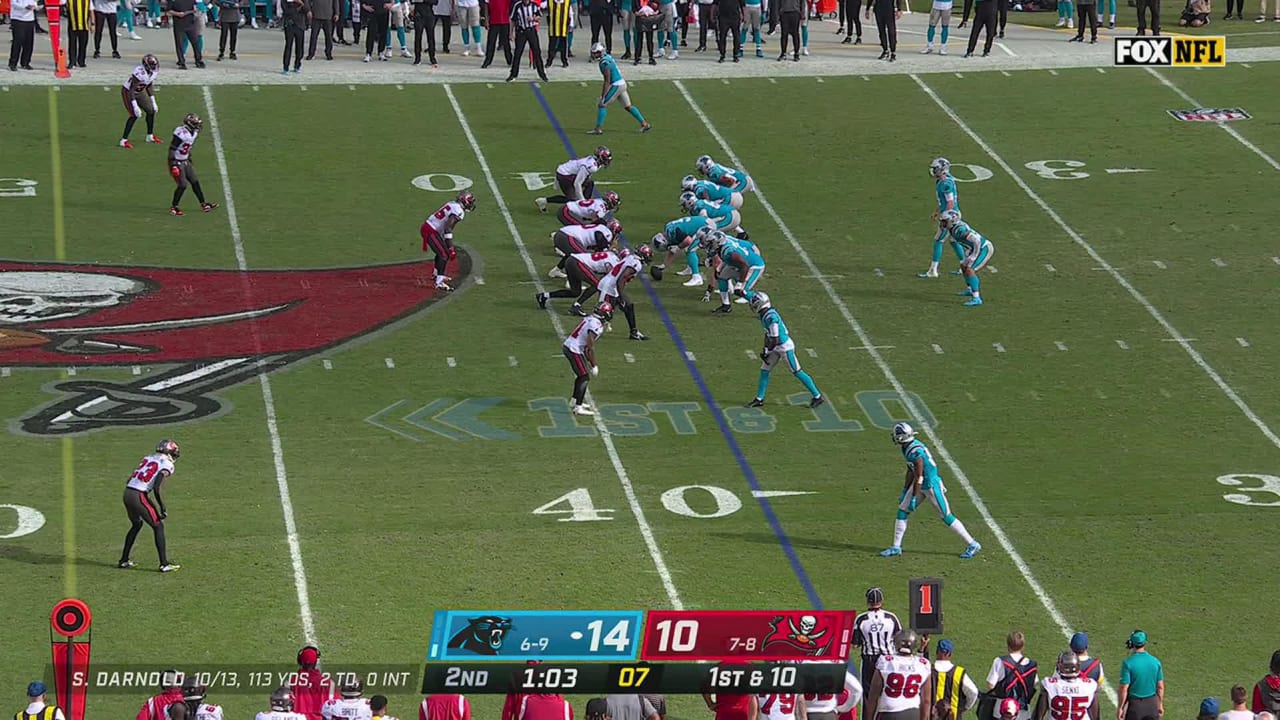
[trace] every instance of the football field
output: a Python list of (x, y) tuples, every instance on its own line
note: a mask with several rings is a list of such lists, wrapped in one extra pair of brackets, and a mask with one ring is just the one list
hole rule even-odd
[[(288, 666), (302, 643), (318, 643), (327, 662), (421, 668), (433, 610), (449, 608), (860, 608), (867, 587), (884, 586), (889, 609), (905, 613), (909, 577), (944, 578), (947, 628), (959, 663), (981, 676), (1011, 628), (1027, 632), (1029, 653), (1047, 670), (1073, 630), (1087, 630), (1115, 685), (1128, 632), (1142, 627), (1165, 664), (1171, 718), (1262, 674), (1275, 639), (1263, 631), (1280, 621), (1280, 608), (1259, 599), (1278, 557), (1269, 540), (1280, 504), (1280, 387), (1276, 386), (1280, 250), (1271, 227), (1280, 161), (1280, 64), (1258, 62), (1196, 72), (1098, 69), (790, 79), (639, 80), (630, 93), (656, 128), (645, 136), (615, 107), (603, 136), (615, 158), (598, 183), (623, 197), (618, 216), (634, 245), (681, 213), (678, 182), (703, 152), (754, 177), (742, 220), (769, 263), (763, 281), (828, 403), (811, 411), (802, 385), (776, 371), (764, 409), (743, 409), (756, 387), (762, 329), (746, 305), (720, 317), (673, 273), (631, 289), (648, 342), (629, 341), (620, 312), (597, 345), (596, 419), (569, 414), (572, 379), (559, 345), (576, 321), (557, 300), (541, 313), (532, 297), (551, 282), (553, 217), (536, 211), (557, 163), (591, 151), (595, 83), (162, 87), (161, 137), (191, 111), (206, 119), (192, 155), (206, 193), (222, 207), (205, 215), (188, 191), (185, 217), (169, 217), (163, 146), (114, 147), (121, 116), (115, 87), (10, 87), (0, 97), (0, 224), (6, 229), (0, 287), (0, 561), (6, 640), (0, 676), (12, 688), (45, 673), (48, 608), (61, 597), (82, 597), (94, 610), (93, 663), (134, 668)], [(996, 244), (979, 308), (962, 307), (948, 249), (940, 279), (917, 279), (932, 251), (934, 191), (927, 165), (937, 155), (952, 160), (966, 221)], [(901, 557), (886, 559), (903, 467), (889, 429), (902, 419), (915, 423), (937, 459), (956, 514), (985, 547), (975, 559), (927, 507), (913, 516)], [(130, 470), (164, 436), (182, 443), (176, 474), (165, 486), (169, 551), (181, 572), (160, 575), (147, 529), (132, 552), (138, 569), (115, 568), (127, 524), (119, 497)], [(423, 218), (465, 186), (478, 202), (457, 230), (456, 293), (437, 294), (417, 230)], [(128, 716), (146, 692), (91, 694), (90, 717)], [(1174, 121), (1167, 110), (1243, 107), (1252, 119), (1222, 124)], [(209, 692), (235, 718), (264, 708), (268, 692)], [(417, 675), (389, 693), (393, 715), (414, 716)], [(702, 717), (700, 700), (678, 699), (674, 716)], [(478, 716), (495, 717), (502, 698), (473, 699)]]

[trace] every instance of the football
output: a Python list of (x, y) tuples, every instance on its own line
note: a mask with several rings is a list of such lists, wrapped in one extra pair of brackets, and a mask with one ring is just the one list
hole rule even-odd
[(663, 277), (664, 272), (663, 268), (656, 265), (650, 267), (650, 274), (654, 281), (661, 281)]

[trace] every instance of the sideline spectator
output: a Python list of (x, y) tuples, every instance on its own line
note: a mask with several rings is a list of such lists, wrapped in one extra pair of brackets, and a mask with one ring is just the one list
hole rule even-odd
[(1070, 638), (1070, 649), (1077, 655), (1077, 659), (1080, 666), (1080, 676), (1088, 677), (1098, 683), (1099, 687), (1103, 686), (1104, 671), (1100, 660), (1089, 656), (1088, 651), (1088, 635), (1083, 632), (1077, 632)]
[[(1097, 6), (1097, 0), (1076, 0), (1077, 11), (1078, 15), (1077, 34), (1068, 41), (1073, 42), (1083, 42), (1086, 24), (1086, 19), (1090, 32), (1090, 44), (1096, 44), (1098, 25), (1096, 10)], [(1191, 3), (1197, 0), (1188, 0), (1188, 7)], [(999, 37), (1004, 37), (1002, 30)], [(1207, 5), (1208, 0), (1203, 0)]]
[(536, 694), (523, 696), (517, 720), (573, 720), (574, 714), (571, 704), (560, 694)]
[(300, 73), (303, 58), (305, 41), (305, 29), (309, 20), (314, 17), (309, 5), (309, 0), (281, 0), (281, 26), (283, 30), (285, 40), (282, 63), (282, 74), (288, 74), (291, 53), (293, 57), (293, 73)]
[(656, 65), (654, 48), (655, 42), (655, 35), (661, 25), (661, 16), (657, 8), (658, 0), (623, 0), (632, 4), (633, 10), (632, 14), (635, 31), (634, 65), (640, 65), (642, 58), (643, 52), (646, 42), (648, 46), (648, 65)]
[(242, 20), (242, 15), (240, 9), (239, 0), (217, 0), (219, 7), (219, 51), (216, 61), (222, 61), (226, 55), (229, 41), (230, 48), (230, 60), (237, 60), (236, 50), (238, 30)]
[[(644, 697), (634, 694), (612, 694), (605, 697), (606, 709), (606, 717), (612, 720), (659, 720), (659, 714), (654, 706)], [(588, 707), (588, 715), (592, 708)]]
[(612, 54), (612, 41), (613, 21), (617, 11), (613, 0), (589, 0), (587, 4), (591, 31), (591, 46), (601, 41), (602, 32), (606, 54)]
[(291, 712), (305, 715), (310, 720), (323, 720), (322, 710), (324, 703), (335, 696), (330, 678), (317, 669), (320, 652), (315, 646), (305, 646), (299, 651), (297, 658), (298, 670), (289, 690), (291, 695)]
[(121, 26), (127, 31), (129, 39), (134, 41), (138, 41), (142, 40), (141, 36), (136, 33), (134, 16), (135, 8), (134, 0), (119, 0), (118, 5), (118, 13)]
[[(974, 15), (974, 21), (966, 50), (965, 57), (972, 57), (976, 47), (979, 34), (985, 31), (983, 57), (988, 57), (995, 37), (996, 14), (994, 6), (995, 0), (974, 0), (976, 4)], [(960, 27), (964, 26), (963, 20)]]
[(1140, 630), (1134, 630), (1125, 646), (1133, 652), (1122, 662), (1117, 713), (1117, 720), (1158, 720), (1164, 713), (1163, 700), (1165, 689), (1161, 662), (1146, 650), (1147, 634)]
[[(1025, 634), (1016, 630), (1009, 633), (1006, 639), (1008, 654), (994, 659), (990, 670), (986, 678), (988, 694), (994, 698), (1017, 700), (1019, 709), (1017, 716), (1018, 720), (1029, 720), (1031, 703), (1036, 688), (1038, 668), (1036, 661), (1025, 656), (1023, 652), (1025, 648)], [(999, 709), (1002, 714), (1007, 703), (1001, 701)], [(993, 0), (979, 0), (986, 5)]]
[(1152, 15), (1150, 24), (1152, 36), (1159, 36), (1161, 28), (1160, 23), (1160, 0), (1137, 0), (1137, 8), (1138, 26), (1137, 35), (1142, 36), (1146, 35), (1147, 23), (1147, 16), (1148, 12)]
[[(458, 694), (434, 694), (428, 696), (422, 701), (419, 711), (419, 720), (471, 720), (471, 710), (468, 699), (464, 695)], [(504, 720), (514, 720), (514, 718), (506, 718), (504, 713)]]
[(463, 47), (463, 56), (472, 56), (472, 48), (474, 45), (474, 54), (479, 57), (482, 53), (481, 48), (482, 38), (480, 0), (456, 0), (456, 9), (458, 28), (461, 35)]
[(119, 5), (118, 0), (93, 0), (94, 30), (94, 48), (93, 59), (99, 59), (103, 32), (107, 31), (111, 46), (113, 59), (120, 59), (121, 57), (118, 51), (117, 28), (117, 16)]
[(640, 696), (646, 699), (654, 708), (660, 718), (665, 718), (667, 714), (667, 703), (665, 695), (653, 693), (647, 694), (640, 694)]
[(714, 0), (695, 0), (695, 10), (697, 14), (697, 22), (699, 31), (698, 36), (698, 44), (694, 52), (705, 52), (707, 49), (707, 44), (708, 34), (711, 30)]
[(770, 4), (780, 21), (782, 30), (781, 45), (778, 61), (784, 61), (787, 55), (788, 39), (792, 40), (792, 49), (794, 60), (798, 62), (800, 50), (800, 17), (804, 9), (804, 0), (771, 0)]
[[(434, 11), (435, 0), (412, 0), (411, 6), (413, 14), (414, 36), (414, 65), (421, 64), (422, 48), (422, 40), (425, 33), (427, 44), (428, 60), (433, 69), (438, 67), (436, 56), (436, 46), (434, 34), (436, 18)], [(491, 30), (490, 42), (492, 43), (492, 28)], [(493, 0), (497, 2), (506, 0)], [(508, 49), (508, 62), (510, 53)]]
[(1243, 686), (1237, 685), (1231, 689), (1231, 695), (1232, 709), (1219, 715), (1220, 720), (1252, 720), (1253, 713), (1248, 706), (1249, 693)]
[(764, 58), (762, 37), (763, 25), (763, 5), (762, 0), (743, 0), (741, 28), (738, 32), (739, 37), (735, 43), (736, 52), (735, 57), (735, 63), (744, 53), (748, 31), (750, 31), (752, 39), (755, 45), (755, 57)]
[(1216, 720), (1219, 716), (1219, 703), (1216, 697), (1209, 697), (1202, 700), (1197, 720)]
[(25, 70), (33, 69), (30, 63), (34, 47), (34, 37), (36, 24), (35, 13), (37, 6), (36, 0), (12, 0), (10, 10), (11, 43), (8, 67), (10, 71), (15, 71), (20, 67)]
[(412, 57), (407, 49), (406, 34), (406, 26), (410, 12), (409, 3), (405, 0), (394, 0), (391, 6), (389, 18), (389, 27), (386, 34), (385, 43), (387, 48), (384, 54), (388, 59), (392, 56), (391, 39), (390, 33), (391, 29), (395, 30), (402, 57), (407, 58)]
[(1254, 687), (1252, 697), (1252, 709), (1255, 713), (1269, 712), (1274, 716), (1280, 713), (1280, 650), (1276, 650), (1270, 658), (1269, 671)]
[(310, 61), (314, 59), (316, 54), (318, 36), (323, 32), (325, 47), (325, 60), (333, 61), (333, 49), (334, 27), (338, 20), (339, 4), (336, 0), (311, 0), (310, 7), (311, 14), (310, 21), (310, 36), (306, 60)]
[(573, 14), (570, 0), (546, 0), (545, 4), (548, 21), (548, 40), (547, 53), (543, 66), (550, 67), (559, 51), (562, 67), (568, 67), (568, 36), (573, 26)]
[(387, 714), (388, 698), (383, 695), (373, 695), (369, 701), (369, 705), (373, 718), (379, 718), (385, 720), (399, 720)]
[(703, 698), (708, 709), (714, 713), (714, 720), (759, 720), (759, 709), (756, 695), (717, 694), (703, 693)]
[(762, 53), (758, 45), (760, 36), (759, 21), (759, 1), (753, 6), (748, 6), (741, 0), (716, 0), (716, 39), (719, 64), (725, 61), (729, 35), (732, 36), (732, 62), (739, 63), (743, 53), (742, 36), (744, 32), (742, 21), (744, 11), (748, 12), (748, 19), (754, 14), (754, 36), (757, 41), (757, 54)]
[(933, 678), (935, 710), (937, 705), (942, 705), (948, 709), (952, 720), (959, 720), (964, 713), (975, 707), (978, 701), (979, 693), (977, 686), (969, 676), (965, 668), (952, 662), (952, 655), (954, 651), (954, 643), (948, 639), (944, 639), (937, 644), (937, 657), (933, 664)]
[(1210, 0), (1188, 0), (1177, 25), (1183, 27), (1200, 27), (1210, 23), (1210, 19), (1211, 7)]
[[(897, 33), (896, 22), (902, 15), (902, 0), (867, 0), (867, 14), (874, 7), (877, 29), (882, 50), (879, 59), (883, 60), (887, 58), (891, 62), (896, 61)], [(786, 37), (784, 32), (783, 43), (785, 47)], [(997, 0), (986, 0), (991, 3)]]
[(389, 59), (387, 51), (387, 37), (391, 4), (390, 0), (360, 0), (360, 7), (366, 38), (365, 48), (366, 52), (363, 62), (368, 63), (374, 58), (375, 44), (377, 52), (376, 56), (378, 60), (385, 61)]
[(611, 720), (608, 709), (608, 704), (605, 698), (593, 698), (586, 703), (585, 714), (586, 720)]
[(493, 63), (496, 45), (500, 45), (504, 53), (505, 63), (510, 66), (512, 58), (510, 31), (510, 0), (486, 0), (485, 5), (488, 17), (488, 34), (482, 69), (487, 68)]
[(145, 701), (136, 715), (135, 720), (164, 720), (166, 708), (173, 703), (184, 704), (184, 697), (181, 688), (181, 673), (175, 669), (170, 669), (163, 672), (161, 676), (161, 693), (151, 697)]
[(444, 54), (451, 54), (449, 46), (452, 36), (452, 25), (457, 16), (453, 0), (437, 0), (434, 9), (436, 17), (436, 24), (441, 27), (441, 36), (440, 51)]
[(15, 720), (65, 720), (63, 711), (58, 707), (46, 704), (46, 695), (47, 689), (44, 683), (40, 681), (33, 681), (27, 687), (28, 704), (25, 710), (15, 714)]
[(195, 16), (197, 12), (194, 0), (169, 0), (167, 15), (171, 18), (171, 22), (177, 58), (177, 68), (187, 70), (184, 42), (189, 43), (195, 57), (195, 66), (200, 69), (205, 67), (198, 38), (199, 38)]

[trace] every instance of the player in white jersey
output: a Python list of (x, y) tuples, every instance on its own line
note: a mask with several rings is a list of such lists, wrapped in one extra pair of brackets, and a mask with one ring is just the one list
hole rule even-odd
[(607, 301), (599, 304), (591, 315), (585, 317), (563, 342), (562, 351), (569, 362), (575, 377), (572, 412), (576, 415), (592, 416), (594, 412), (586, 402), (585, 398), (591, 376), (599, 374), (595, 356), (595, 342), (605, 330), (613, 315), (613, 306)]
[(203, 212), (209, 212), (218, 207), (216, 203), (206, 201), (191, 159), (191, 151), (204, 121), (193, 113), (188, 113), (185, 117), (182, 125), (177, 126), (173, 132), (168, 153), (169, 174), (174, 180), (177, 186), (174, 191), (170, 210), (172, 216), (181, 216), (185, 214), (179, 207), (180, 200), (189, 185), (195, 194)]
[(339, 687), (340, 697), (327, 700), (321, 707), (321, 714), (324, 720), (371, 720), (372, 712), (369, 700), (362, 697), (363, 689), (363, 682), (354, 675), (350, 675)]
[(158, 144), (162, 142), (155, 134), (155, 119), (158, 108), (154, 95), (154, 83), (158, 76), (159, 62), (155, 55), (148, 53), (122, 85), (121, 96), (128, 115), (119, 146), (131, 150), (133, 146), (129, 140), (129, 136), (137, 119), (145, 115), (147, 127), (146, 143)]
[(466, 212), (474, 210), (476, 203), (475, 195), (468, 191), (462, 191), (453, 201), (449, 201), (433, 214), (427, 217), (420, 227), (423, 252), (434, 252), (435, 289), (449, 291), (454, 289), (449, 285), (450, 277), (446, 275), (448, 261), (456, 258), (453, 240), (453, 228), (465, 218)]
[(867, 701), (867, 720), (930, 720), (933, 702), (921, 700), (933, 698), (932, 677), (932, 668), (929, 660), (916, 654), (918, 638), (914, 631), (904, 628), (894, 636), (894, 654), (881, 656), (877, 661)]
[(564, 204), (579, 200), (590, 198), (594, 195), (594, 175), (601, 169), (610, 165), (612, 158), (611, 150), (604, 146), (598, 146), (591, 155), (573, 159), (559, 165), (555, 172), (557, 185), (561, 194), (535, 198), (535, 203), (541, 212), (546, 212), (548, 203)]
[(223, 720), (223, 712), (220, 706), (206, 702), (206, 688), (193, 677), (186, 677), (182, 685), (183, 699), (188, 709), (188, 718), (194, 718), (194, 720)]
[(1036, 720), (1098, 720), (1099, 714), (1097, 699), (1098, 683), (1087, 676), (1081, 676), (1078, 658), (1073, 651), (1060, 653), (1055, 674), (1041, 681), (1041, 690), (1032, 717)]
[(180, 455), (179, 445), (169, 438), (158, 442), (154, 453), (144, 457), (127, 482), (123, 500), (131, 525), (126, 537), (118, 567), (125, 570), (136, 566), (130, 558), (132, 547), (144, 523), (153, 529), (161, 572), (169, 572), (179, 569), (179, 565), (170, 563), (168, 559), (164, 525), (167, 511), (159, 490), (163, 483), (175, 470), (174, 462)]
[(808, 716), (805, 696), (797, 694), (785, 693), (771, 693), (756, 696), (760, 720), (805, 720)]
[(619, 254), (620, 261), (613, 267), (609, 273), (602, 277), (598, 285), (601, 300), (611, 302), (615, 306), (621, 308), (628, 323), (630, 339), (643, 341), (649, 338), (637, 329), (635, 307), (625, 292), (626, 286), (642, 272), (643, 267), (652, 257), (652, 251), (648, 245), (643, 244), (636, 247), (634, 253), (626, 252), (625, 248)]
[(606, 275), (621, 261), (616, 253), (607, 250), (588, 253), (575, 253), (566, 257), (567, 287), (550, 292), (540, 292), (535, 295), (535, 299), (541, 309), (545, 309), (549, 298), (576, 298), (569, 311), (573, 315), (585, 318), (586, 314), (582, 309), (582, 304), (597, 292), (600, 279)]
[(255, 720), (309, 720), (305, 714), (292, 711), (293, 705), (293, 698), (291, 690), (287, 687), (281, 687), (272, 693), (270, 700), (270, 710), (256, 714)]
[(615, 239), (622, 231), (622, 226), (616, 219), (611, 218), (601, 224), (567, 224), (551, 234), (553, 246), (560, 260), (547, 274), (552, 278), (562, 278), (567, 277), (565, 269), (566, 259), (571, 255), (578, 253), (592, 253), (611, 249)]
[(620, 197), (614, 191), (608, 191), (598, 198), (584, 198), (575, 202), (565, 204), (558, 215), (565, 224), (603, 224), (610, 213), (616, 211), (620, 204)]

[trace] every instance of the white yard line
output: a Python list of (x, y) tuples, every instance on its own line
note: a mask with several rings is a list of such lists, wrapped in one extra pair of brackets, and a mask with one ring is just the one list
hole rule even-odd
[[(283, 454), (273, 393), (267, 373), (261, 372), (259, 378), (265, 408), (267, 429), (270, 441), (280, 502), (283, 514), (304, 640), (307, 644), (316, 644), (315, 625), (309, 599), (308, 583), (302, 556), (298, 531), (294, 513)], [(223, 205), (229, 224), (238, 268), (244, 273), (248, 269), (243, 241), (230, 182), (227, 162), (212, 94), (208, 86), (203, 86), (202, 92), (206, 107), (209, 127), (224, 192)], [(251, 288), (247, 276), (241, 274), (246, 296), (251, 295)], [(260, 349), (261, 343), (253, 324), (254, 332), (254, 347)]]
[[(868, 355), (878, 367), (911, 415), (920, 431), (928, 438), (936, 455), (942, 459), (961, 486), (997, 541), (1005, 551), (1034, 594), (1064, 634), (1069, 637), (1073, 632), (1072, 628), (996, 519), (992, 514), (972, 483), (951, 454), (936, 431), (924, 419), (925, 415), (916, 404), (868, 334), (830, 283), (824, 278), (816, 264), (762, 192), (757, 181), (755, 197), (772, 219), (811, 274), (815, 276), (848, 325), (868, 351)], [(741, 169), (744, 165), (682, 83), (677, 80), (674, 84), (733, 165)], [(1113, 690), (1107, 685), (1106, 691), (1113, 704), (1118, 701)]]
[[(1224, 121), (1216, 124), (1244, 146), (1270, 165), (1276, 170), (1280, 170), (1280, 162), (1242, 136), (1236, 129)], [(1179, 87), (1169, 80), (1162, 74), (1151, 68), (1144, 68), (1162, 84), (1169, 88), (1185, 101), (1195, 108), (1205, 107), (1191, 97)]]
[[(996, 163), (1006, 172), (1023, 191), (1038, 206), (1082, 249), (1125, 290), (1161, 327), (1170, 338), (1178, 338), (1178, 344), (1219, 389), (1272, 444), (1280, 449), (1280, 437), (1252, 409), (1243, 399), (1188, 341), (1182, 340), (1186, 336), (1174, 327), (1154, 305), (1126, 278), (1116, 268), (1112, 266), (1039, 195), (1026, 182), (1010, 165), (924, 82), (913, 73), (911, 77), (942, 111)], [(1271, 160), (1279, 170), (1280, 165)]]
[[(596, 415), (594, 419), (595, 426), (612, 464), (632, 513), (672, 608), (681, 610), (684, 606), (654, 532), (639, 501), (632, 482), (608, 430), (600, 416)], [(496, 181), (495, 177), (461, 107), (448, 83), (443, 88), (478, 163), (485, 177), (490, 190), (529, 274), (539, 292), (543, 291), (542, 274), (537, 270)], [(558, 339), (565, 337), (566, 332), (560, 316), (548, 309), (548, 314)]]

